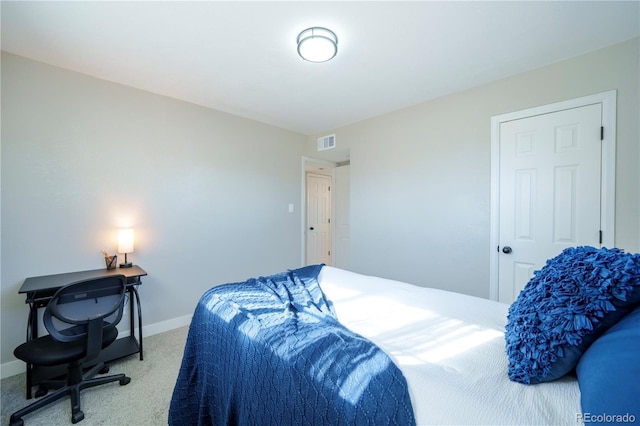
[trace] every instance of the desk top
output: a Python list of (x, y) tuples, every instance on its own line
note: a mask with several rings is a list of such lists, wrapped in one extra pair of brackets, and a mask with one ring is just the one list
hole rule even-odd
[(124, 275), (128, 278), (134, 278), (148, 275), (143, 269), (136, 265), (129, 268), (119, 268), (108, 270), (104, 268), (100, 269), (58, 274), (26, 278), (21, 287), (18, 293), (27, 293), (31, 292), (55, 289), (59, 288), (71, 283), (87, 279), (97, 278), (110, 275)]

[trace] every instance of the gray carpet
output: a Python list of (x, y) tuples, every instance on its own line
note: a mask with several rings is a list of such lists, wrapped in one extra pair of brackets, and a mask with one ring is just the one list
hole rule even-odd
[[(110, 374), (126, 373), (132, 379), (127, 386), (121, 386), (116, 382), (81, 391), (81, 404), (86, 418), (77, 425), (87, 426), (94, 425), (166, 425), (170, 400), (182, 357), (188, 327), (184, 327), (156, 335), (144, 339), (144, 360), (140, 361), (137, 354), (127, 358), (109, 363), (110, 367)], [(15, 411), (22, 408), (32, 401), (25, 398), (25, 373), (1, 380), (1, 425), (8, 425), (10, 416)], [(70, 399), (66, 397), (23, 418), (25, 426), (47, 425), (71, 425)]]

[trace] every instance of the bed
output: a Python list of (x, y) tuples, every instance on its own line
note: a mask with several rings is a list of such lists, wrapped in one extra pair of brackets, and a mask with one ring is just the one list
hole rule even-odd
[(338, 319), (349, 328), (369, 339), (387, 353), (401, 369), (406, 377), (417, 425), (451, 424), (458, 425), (513, 425), (576, 424), (576, 414), (580, 412), (580, 396), (577, 380), (573, 376), (533, 387), (510, 381), (507, 375), (507, 358), (505, 354), (504, 334), (508, 305), (480, 298), (374, 277), (361, 275), (327, 266), (320, 273), (320, 284), (327, 297), (334, 302)]
[[(315, 265), (276, 275), (215, 287), (200, 300), (191, 324), (182, 364), (169, 410), (169, 424), (419, 424), (555, 425), (588, 422), (604, 418), (584, 416), (617, 414), (613, 413), (583, 413), (579, 383), (573, 371), (551, 381), (529, 385), (510, 380), (511, 361), (505, 352), (505, 329), (509, 316), (515, 316), (508, 305), (484, 299), (356, 273), (328, 266)], [(626, 411), (627, 420), (637, 421), (635, 412)]]

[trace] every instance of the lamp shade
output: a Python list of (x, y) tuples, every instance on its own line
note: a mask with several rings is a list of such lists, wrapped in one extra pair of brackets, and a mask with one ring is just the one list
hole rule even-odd
[(311, 62), (325, 62), (333, 58), (337, 53), (337, 45), (338, 41), (335, 33), (328, 29), (320, 27), (311, 27), (301, 32), (297, 37), (298, 53), (304, 59)]
[(130, 253), (134, 252), (134, 230), (131, 228), (127, 228), (125, 229), (119, 229), (118, 238), (118, 253)]

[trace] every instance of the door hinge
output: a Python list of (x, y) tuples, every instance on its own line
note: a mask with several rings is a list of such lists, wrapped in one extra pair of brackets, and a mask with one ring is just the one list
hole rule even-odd
[(604, 128), (605, 127), (601, 126), (600, 137), (602, 142), (604, 139)]
[(599, 244), (602, 244), (603, 242), (603, 234), (602, 230), (599, 230)]
[(328, 256), (331, 256), (331, 252), (329, 250), (328, 252)]
[(330, 225), (331, 221), (330, 218), (328, 218), (328, 222)]

